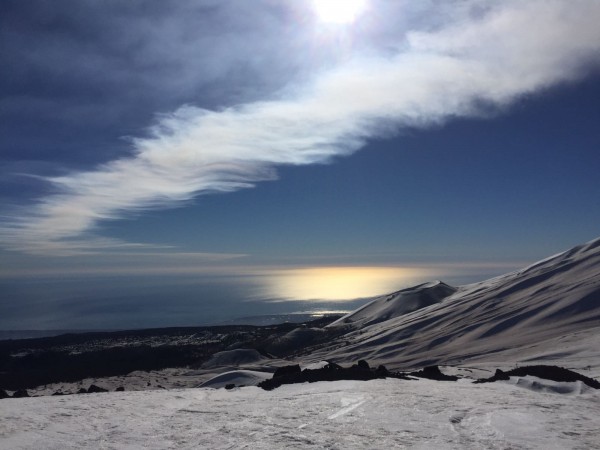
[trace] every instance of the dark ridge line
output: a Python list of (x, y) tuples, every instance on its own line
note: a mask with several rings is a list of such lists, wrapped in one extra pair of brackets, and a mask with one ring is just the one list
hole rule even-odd
[(502, 380), (509, 380), (511, 376), (535, 376), (539, 378), (545, 379), (558, 382), (568, 382), (581, 381), (588, 386), (596, 389), (600, 389), (600, 382), (594, 379), (565, 368), (551, 365), (535, 365), (531, 366), (523, 366), (512, 369), (506, 372), (498, 369), (492, 377), (475, 380), (474, 383), (487, 383)]

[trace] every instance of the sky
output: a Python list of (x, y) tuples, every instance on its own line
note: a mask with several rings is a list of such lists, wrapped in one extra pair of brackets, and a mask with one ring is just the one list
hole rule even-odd
[(4, 0), (0, 8), (0, 329), (115, 328), (204, 324), (246, 315), (354, 308), (364, 298), (434, 279), (461, 285), (505, 273), (598, 236), (600, 80), (600, 3), (595, 0), (461, 1), (355, 0), (231, 0), (167, 1)]

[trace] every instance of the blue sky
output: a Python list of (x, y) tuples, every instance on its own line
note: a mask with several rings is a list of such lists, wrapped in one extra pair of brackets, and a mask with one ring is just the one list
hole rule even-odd
[[(107, 1), (7, 1), (0, 4), (0, 52), (4, 68), (0, 74), (0, 290), (0, 328), (108, 327), (185, 325), (234, 316), (309, 309), (311, 304), (330, 310), (337, 304), (329, 285), (352, 287), (360, 297), (437, 277), (460, 284), (503, 273), (598, 236), (600, 145), (599, 3), (595, 1), (421, 1), (365, 0), (353, 20), (335, 24), (318, 15), (313, 1)], [(310, 293), (296, 288), (314, 284)]]

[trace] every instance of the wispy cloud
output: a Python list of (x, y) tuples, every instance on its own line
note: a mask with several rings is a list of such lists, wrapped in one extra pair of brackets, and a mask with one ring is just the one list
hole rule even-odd
[[(210, 275), (216, 278), (223, 276), (235, 276), (240, 277), (253, 273), (242, 264), (246, 254), (185, 252), (168, 249), (162, 251), (138, 249), (120, 250), (115, 252), (82, 250), (77, 251), (62, 249), (57, 250), (58, 255), (32, 256), (24, 253), (13, 255), (10, 264), (0, 267), (0, 279), (9, 279), (39, 277), (56, 278), (63, 280), (79, 277), (95, 277), (166, 276), (193, 276)], [(62, 258), (67, 254), (71, 258)]]
[(56, 189), (55, 193), (41, 198), (35, 205), (11, 213), (0, 228), (0, 241), (6, 248), (33, 253), (51, 253), (136, 245), (94, 236), (102, 220), (123, 218), (134, 212), (178, 205), (205, 193), (234, 191), (277, 177), (274, 170), (277, 165), (303, 165), (328, 162), (333, 158), (353, 153), (368, 140), (385, 136), (407, 127), (427, 127), (460, 116), (477, 116), (510, 104), (520, 97), (582, 76), (600, 61), (600, 3), (594, 0), (554, 1), (472, 2), (480, 7), (475, 11), (453, 16), (433, 31), (408, 33), (391, 52), (388, 42), (385, 53), (376, 49), (365, 56), (356, 55), (333, 69), (317, 74), (303, 86), (291, 86), (276, 98), (212, 111), (187, 105), (161, 118), (146, 137), (134, 139), (132, 156), (112, 161), (89, 171), (74, 172), (49, 179)]

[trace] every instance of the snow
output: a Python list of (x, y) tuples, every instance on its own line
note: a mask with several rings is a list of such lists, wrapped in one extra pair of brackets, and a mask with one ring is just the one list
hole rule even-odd
[(233, 370), (235, 371), (230, 371), (219, 374), (200, 384), (198, 387), (223, 388), (229, 384), (234, 384), (237, 386), (256, 386), (259, 382), (272, 377), (272, 373), (247, 370)]
[(2, 400), (0, 404), (0, 448), (21, 449), (68, 449), (91, 448), (124, 449), (205, 448), (218, 449), (241, 448), (264, 449), (299, 448), (393, 448), (404, 447), (428, 449), (535, 448), (555, 449), (599, 448), (600, 393), (595, 390), (573, 391), (566, 395), (522, 389), (509, 382), (478, 385), (462, 380), (456, 383), (425, 380), (413, 381), (389, 379), (365, 382), (355, 381), (322, 382), (311, 384), (289, 385), (267, 392), (255, 387), (237, 388), (233, 390), (196, 389), (95, 394)]
[[(392, 368), (403, 369), (434, 364), (514, 363), (544, 358), (548, 361), (569, 358), (577, 361), (577, 368), (592, 366), (594, 370), (600, 369), (600, 351), (596, 332), (600, 324), (600, 238), (537, 263), (522, 270), (482, 282), (460, 287), (456, 292), (429, 306), (388, 318), (380, 299), (355, 313), (366, 325), (348, 333), (312, 354), (310, 358), (317, 360), (330, 359), (339, 363), (349, 363), (364, 358), (372, 364), (385, 364)], [(592, 364), (581, 358), (582, 349), (592, 360)], [(415, 287), (414, 292), (422, 292), (422, 287)]]
[(350, 324), (354, 327), (370, 325), (388, 320), (441, 302), (443, 299), (456, 292), (457, 288), (448, 285), (438, 280), (433, 282), (426, 283), (402, 290), (386, 295), (378, 297), (357, 310), (346, 315), (329, 325), (331, 327)]
[(594, 390), (581, 381), (569, 382), (559, 382), (543, 379), (533, 376), (527, 376), (525, 377), (511, 377), (510, 382), (515, 384), (515, 386), (531, 390), (537, 392), (542, 392), (564, 394), (579, 394)]

